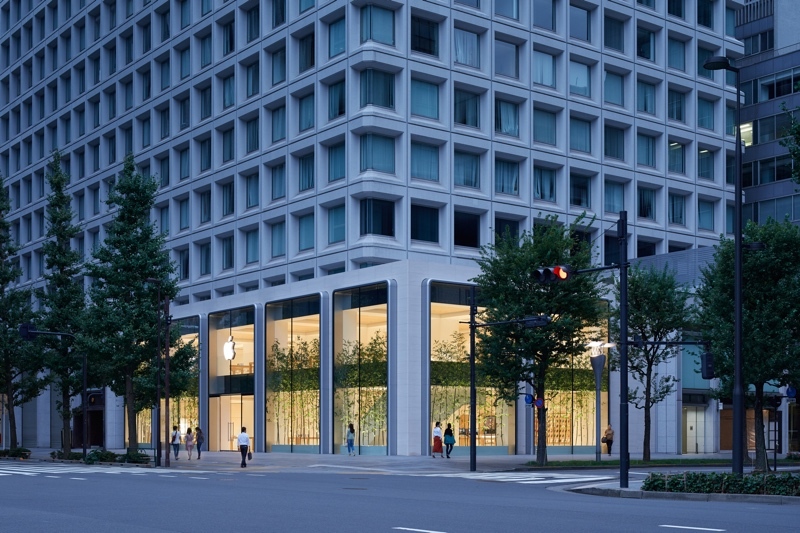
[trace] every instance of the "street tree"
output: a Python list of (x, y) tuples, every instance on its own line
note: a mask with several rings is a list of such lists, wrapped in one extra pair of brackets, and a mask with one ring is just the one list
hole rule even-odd
[[(52, 155), (48, 174), (46, 178), (50, 188), (46, 210), (48, 228), (43, 248), (46, 270), (44, 274), (45, 286), (36, 291), (40, 304), (40, 317), (36, 329), (52, 332), (64, 332), (73, 335), (79, 335), (85, 308), (85, 293), (83, 287), (83, 266), (80, 253), (71, 246), (72, 239), (79, 234), (81, 228), (73, 223), (74, 214), (71, 204), (71, 196), (66, 191), (70, 178), (62, 169), (60, 152), (55, 151)], [(82, 392), (82, 357), (78, 350), (73, 350), (74, 339), (68, 337), (42, 336), (41, 341), (47, 367), (60, 395), (57, 405), (62, 422), (62, 449), (65, 455), (72, 449), (71, 428), (73, 413), (70, 399)]]
[[(793, 111), (789, 110), (784, 104), (782, 107), (784, 112), (787, 116), (788, 122), (788, 126), (784, 132), (779, 132), (779, 136), (783, 137), (780, 142), (781, 145), (787, 148), (793, 161), (792, 179), (800, 185), (800, 107)], [(798, 83), (798, 90), (800, 90), (800, 83)]]
[(47, 384), (47, 379), (43, 376), (44, 360), (36, 344), (22, 339), (19, 329), (20, 324), (33, 321), (34, 315), (32, 304), (32, 292), (28, 289), (15, 287), (15, 282), (23, 272), (18, 263), (18, 245), (13, 239), (8, 214), (11, 209), (11, 205), (5, 179), (0, 176), (0, 398), (8, 415), (10, 427), (9, 441), (11, 449), (19, 446), (15, 408), (38, 397)]
[[(651, 408), (665, 399), (675, 391), (678, 380), (676, 376), (667, 373), (659, 374), (661, 365), (670, 361), (679, 353), (681, 347), (647, 343), (681, 342), (683, 331), (690, 327), (692, 311), (687, 288), (677, 282), (674, 271), (665, 266), (662, 270), (634, 265), (628, 271), (628, 335), (640, 338), (643, 342), (641, 347), (634, 344), (628, 344), (628, 372), (638, 384), (629, 388), (629, 401), (636, 409), (642, 409), (644, 413), (643, 460), (648, 462), (651, 457), (650, 443), (651, 439)], [(614, 290), (616, 303), (612, 305), (610, 326), (612, 341), (619, 347), (623, 341), (620, 334), (619, 319), (620, 285), (617, 280)], [(615, 349), (614, 359), (618, 361), (618, 353)]]
[[(518, 399), (521, 384), (530, 384), (538, 398), (544, 399), (561, 371), (586, 353), (587, 329), (600, 326), (604, 315), (600, 302), (602, 294), (596, 273), (573, 274), (569, 280), (544, 284), (536, 280), (537, 269), (544, 266), (569, 265), (575, 269), (588, 268), (591, 262), (592, 250), (589, 243), (580, 238), (579, 228), (586, 220), (581, 216), (570, 228), (560, 224), (554, 215), (517, 238), (508, 234), (483, 248), (478, 263), (482, 272), (474, 280), (478, 286), (480, 304), (484, 309), (480, 317), (483, 322), (509, 321), (536, 315), (548, 315), (553, 321), (544, 327), (526, 328), (510, 324), (478, 329), (480, 344), (477, 358), (484, 381), (497, 389), (499, 399), (510, 403)], [(537, 463), (546, 464), (547, 406), (537, 410), (538, 437), (537, 442)]]
[[(165, 237), (157, 231), (151, 217), (158, 185), (154, 179), (144, 176), (136, 170), (132, 156), (128, 156), (116, 183), (110, 191), (107, 203), (114, 212), (104, 242), (94, 253), (94, 261), (87, 264), (87, 272), (93, 282), (89, 292), (91, 304), (88, 310), (85, 331), (85, 348), (91, 356), (91, 365), (100, 378), (100, 384), (110, 387), (114, 394), (124, 397), (128, 428), (129, 448), (138, 447), (138, 434), (136, 430), (136, 412), (145, 404), (137, 394), (136, 386), (143, 378), (155, 380), (153, 367), (158, 358), (158, 338), (165, 319), (161, 298), (173, 299), (178, 293), (173, 264), (165, 247)], [(148, 404), (153, 405), (155, 398), (151, 395)]]
[[(800, 342), (800, 228), (787, 220), (780, 222), (770, 219), (762, 226), (749, 221), (743, 231), (743, 244), (757, 242), (765, 244), (764, 250), (745, 250), (743, 255), (742, 316), (742, 359), (744, 391), (750, 398), (755, 417), (756, 469), (768, 470), (764, 429), (763, 411), (766, 387), (800, 383)], [(714, 355), (715, 372), (720, 379), (718, 395), (728, 398), (732, 397), (734, 370), (734, 242), (725, 238), (717, 245), (713, 263), (702, 269), (701, 284), (697, 291), (699, 325), (704, 339), (711, 340), (711, 350)]]

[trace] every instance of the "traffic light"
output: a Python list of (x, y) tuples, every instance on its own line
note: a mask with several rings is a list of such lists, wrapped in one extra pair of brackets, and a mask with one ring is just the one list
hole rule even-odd
[(712, 379), (715, 377), (714, 366), (714, 360), (712, 352), (705, 352), (701, 354), (701, 375), (703, 379)]
[(539, 283), (547, 283), (563, 281), (569, 280), (573, 272), (572, 268), (567, 265), (557, 265), (559, 266), (546, 267), (540, 268), (534, 271), (534, 278)]
[(19, 330), (20, 335), (23, 340), (30, 341), (34, 340), (39, 334), (34, 324), (32, 323), (24, 323), (20, 325)]

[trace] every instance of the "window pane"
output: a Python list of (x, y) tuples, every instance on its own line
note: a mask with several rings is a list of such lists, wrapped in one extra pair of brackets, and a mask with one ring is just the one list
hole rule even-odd
[(540, 167), (534, 167), (534, 199), (550, 202), (556, 202), (556, 171), (552, 169)]
[(303, 72), (311, 68), (315, 65), (315, 37), (313, 33), (299, 39), (298, 53), (299, 55), (298, 63), (300, 72)]
[(534, 109), (534, 113), (533, 117), (534, 121), (534, 141), (551, 145), (556, 145), (556, 141), (557, 137), (556, 132), (556, 114), (551, 112), (539, 109)]
[(480, 248), (480, 215), (471, 213), (457, 212), (454, 213), (454, 245), (475, 248)]
[(435, 56), (438, 56), (438, 23), (413, 16), (412, 15), (411, 26), (411, 50), (417, 52)]
[(656, 167), (655, 154), (655, 138), (647, 135), (639, 134), (637, 136), (637, 164), (645, 166), (652, 167)]
[(314, 156), (313, 153), (300, 157), (298, 161), (299, 165), (299, 190), (302, 191), (313, 189), (314, 185)]
[(298, 109), (299, 113), (298, 127), (301, 132), (314, 127), (314, 95), (313, 93), (301, 98), (298, 103), (299, 107)]
[(570, 61), (570, 93), (589, 97), (591, 96), (590, 73), (590, 67), (586, 64)]
[(668, 41), (668, 67), (684, 71), (685, 69), (685, 43), (671, 38)]
[(653, 61), (655, 58), (655, 35), (652, 31), (642, 28), (637, 28), (637, 56), (646, 59)]
[(360, 104), (362, 108), (368, 105), (375, 105), (390, 108), (394, 108), (394, 75), (389, 73), (373, 69), (366, 69), (360, 74), (361, 87)]
[(360, 143), (360, 171), (373, 170), (393, 174), (395, 169), (394, 139), (380, 135), (374, 134), (366, 134), (361, 136)]
[(340, 205), (328, 209), (328, 243), (332, 244), (344, 241), (346, 236), (345, 215), (345, 205)]
[(313, 214), (308, 214), (310, 215), (301, 216), (298, 221), (299, 229), (298, 242), (300, 251), (311, 249), (314, 247), (314, 218)]
[(533, 20), (534, 25), (538, 27), (553, 30), (555, 29), (555, 17), (554, 0), (533, 0), (532, 4)]
[(591, 124), (587, 121), (575, 118), (570, 118), (570, 149), (587, 153), (591, 152)]
[(637, 81), (637, 110), (643, 112), (650, 114), (655, 114), (655, 86), (649, 83), (641, 81)]
[(515, 195), (519, 195), (519, 165), (517, 162), (497, 159), (495, 161), (495, 192), (503, 194)]
[(412, 240), (418, 240), (428, 242), (439, 243), (439, 212), (438, 208), (415, 205), (411, 205), (411, 224), (410, 231)]
[(329, 26), (329, 57), (334, 57), (345, 52), (346, 46), (346, 28), (345, 19), (343, 18), (333, 22)]
[(519, 9), (518, 0), (495, 0), (495, 13), (502, 16), (516, 20), (519, 19)]
[(439, 116), (438, 103), (439, 105), (438, 85), (419, 80), (411, 79), (411, 111), (412, 115), (423, 116), (438, 120)]
[(675, 142), (670, 142), (668, 155), (669, 159), (668, 164), (668, 168), (670, 172), (683, 174), (685, 171), (685, 164), (684, 147), (682, 144)]
[(495, 40), (495, 73), (499, 75), (515, 78), (519, 78), (518, 57), (517, 45), (502, 40)]
[(714, 102), (702, 98), (698, 98), (697, 111), (697, 126), (701, 128), (713, 130), (714, 128)]
[(272, 200), (283, 198), (285, 197), (285, 164), (280, 164), (272, 167), (271, 171), (272, 187)]
[(480, 68), (479, 50), (479, 38), (478, 34), (458, 28), (454, 28), (454, 57), (455, 63), (470, 66), (476, 68)]
[(672, 90), (668, 90), (668, 118), (682, 122), (685, 122), (684, 106), (685, 94), (680, 92)]
[(669, 223), (674, 224), (685, 225), (685, 197), (670, 193), (668, 198), (669, 218)]
[(328, 178), (329, 182), (340, 180), (345, 178), (346, 169), (345, 148), (345, 144), (342, 142), (328, 147), (328, 161), (329, 173)]
[(624, 129), (606, 125), (604, 133), (605, 143), (604, 153), (606, 157), (622, 160), (624, 160), (625, 147), (624, 144)]
[(714, 231), (714, 204), (712, 201), (698, 200), (698, 228), (700, 229)]
[(699, 149), (698, 154), (697, 166), (698, 164), (697, 173), (699, 179), (714, 180), (714, 153), (706, 149)]
[(412, 178), (434, 181), (439, 181), (439, 148), (434, 145), (411, 141), (411, 146), (410, 169)]
[(638, 188), (638, 217), (654, 220), (655, 218), (655, 189)]
[(271, 225), (271, 257), (280, 257), (285, 255), (285, 222), (280, 222)]
[(271, 114), (272, 118), (272, 142), (276, 142), (284, 139), (286, 135), (286, 109), (284, 105), (280, 107), (272, 110)]
[(273, 85), (283, 82), (286, 78), (286, 61), (285, 48), (282, 48), (272, 53), (272, 81)]
[(569, 9), (569, 33), (570, 37), (586, 41), (590, 41), (590, 16), (587, 10), (570, 4)]
[(495, 100), (495, 132), (516, 137), (519, 137), (519, 120), (518, 105), (514, 103), (501, 100)]
[(370, 198), (360, 200), (360, 235), (374, 234), (375, 235), (394, 236), (394, 203), (390, 201)]
[(604, 211), (612, 213), (618, 213), (624, 210), (624, 185), (621, 183), (606, 181), (605, 186), (605, 192)]
[(393, 46), (394, 44), (394, 12), (390, 10), (374, 5), (368, 5), (361, 8), (361, 42), (374, 41)]
[(534, 83), (551, 87), (555, 87), (555, 57), (549, 54), (535, 50), (533, 54), (534, 60), (533, 79)]
[(605, 74), (604, 93), (604, 100), (606, 102), (622, 106), (624, 105), (624, 80), (622, 75), (606, 71)]
[(454, 92), (454, 120), (456, 123), (474, 127), (479, 127), (479, 109), (480, 95), (466, 91), (456, 89)]
[(589, 187), (590, 181), (588, 177), (575, 175), (570, 175), (570, 205), (575, 206), (589, 208), (591, 207), (590, 200), (590, 191)]
[(342, 81), (332, 84), (328, 87), (329, 107), (329, 119), (333, 119), (343, 115), (345, 112), (345, 82), (343, 79)]
[(454, 154), (454, 179), (455, 185), (476, 188), (480, 188), (480, 155), (456, 151)]
[(258, 230), (252, 230), (245, 233), (246, 242), (246, 263), (248, 264), (256, 262), (259, 260), (259, 250), (258, 252), (259, 237)]
[(604, 43), (605, 47), (619, 51), (624, 53), (624, 22), (610, 17), (605, 17), (604, 38)]

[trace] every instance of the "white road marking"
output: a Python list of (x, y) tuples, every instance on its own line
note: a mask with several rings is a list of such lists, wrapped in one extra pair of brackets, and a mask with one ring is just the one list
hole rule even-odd
[(698, 527), (685, 526), (671, 525), (659, 525), (659, 527), (666, 528), (682, 529), (689, 530), (707, 531), (718, 532), (723, 532), (727, 530), (723, 529), (708, 528)]
[(49, 478), (60, 479), (60, 476), (51, 476), (49, 475), (44, 477)]
[(408, 531), (422, 533), (445, 533), (445, 532), (430, 530), (417, 529), (413, 528), (399, 527), (394, 527), (391, 529), (397, 530)]
[(173, 478), (177, 476), (173, 475), (168, 475), (160, 474), (159, 477), (168, 478)]
[(206, 480), (209, 478), (205, 477), (202, 477), (190, 476), (190, 479)]
[(478, 481), (485, 481), (502, 482), (524, 484), (533, 484), (576, 483), (602, 481), (615, 479), (615, 476), (595, 476), (575, 474), (568, 474), (533, 472), (508, 472), (490, 473), (461, 472), (457, 473), (441, 473), (411, 474), (412, 475), (426, 477), (440, 477), (470, 479)]
[(72, 477), (68, 479), (77, 480), (86, 480), (86, 478), (84, 478)]

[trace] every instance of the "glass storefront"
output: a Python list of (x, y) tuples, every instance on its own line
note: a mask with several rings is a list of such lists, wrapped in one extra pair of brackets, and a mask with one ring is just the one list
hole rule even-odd
[[(439, 420), (443, 427), (452, 424), (457, 443), (453, 453), (466, 453), (469, 443), (470, 425), (469, 362), (469, 324), (470, 286), (432, 282), (430, 289), (430, 427)], [(476, 440), (480, 453), (515, 453), (515, 417), (514, 406), (498, 400), (495, 389), (487, 386), (478, 377), (476, 414), (477, 426)]]
[(255, 327), (255, 315), (254, 308), (248, 307), (209, 315), (208, 366), (209, 412), (209, 427), (207, 433), (208, 451), (237, 451), (237, 438), (242, 426), (246, 427), (251, 438), (251, 446), (255, 446), (254, 423), (254, 397), (255, 347), (254, 343)]
[(334, 292), (333, 299), (333, 434), (334, 453), (343, 453), (345, 430), (351, 422), (356, 430), (356, 452), (360, 454), (387, 454), (388, 398), (388, 286), (383, 283)]
[(788, 452), (800, 452), (800, 409), (796, 403), (788, 403)]
[(266, 310), (266, 437), (267, 451), (278, 452), (301, 452), (318, 453), (320, 442), (320, 296), (307, 297), (268, 304)]

